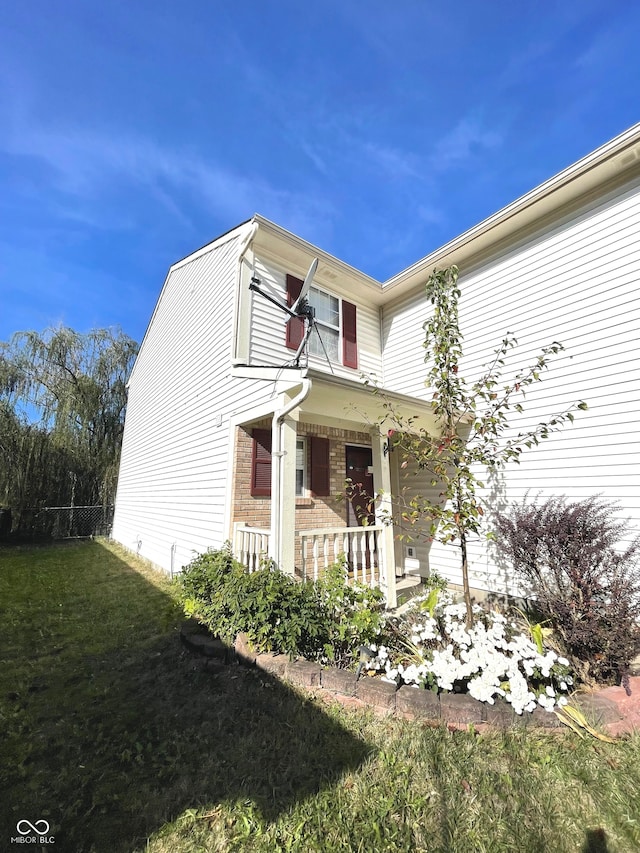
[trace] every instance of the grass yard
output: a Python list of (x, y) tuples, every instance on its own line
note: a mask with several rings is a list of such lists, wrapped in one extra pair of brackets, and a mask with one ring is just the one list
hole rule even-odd
[(51, 547), (0, 549), (0, 850), (20, 849), (10, 842), (19, 820), (48, 820), (58, 853), (143, 853), (195, 853), (199, 851), (392, 851), (590, 853), (640, 850), (640, 736), (611, 745), (566, 734), (452, 732), (396, 719), (385, 719), (317, 702), (257, 672), (230, 667), (215, 675), (181, 647), (177, 634), (181, 618), (168, 581), (110, 545), (89, 542)]

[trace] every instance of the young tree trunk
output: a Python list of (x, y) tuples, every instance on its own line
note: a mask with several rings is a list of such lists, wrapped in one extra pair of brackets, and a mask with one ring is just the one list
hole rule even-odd
[[(468, 572), (467, 542), (465, 525), (462, 523), (463, 517), (463, 500), (460, 482), (458, 478), (456, 489), (455, 510), (456, 508), (456, 525), (460, 542), (461, 556), (461, 567), (463, 583), (463, 595), (466, 611), (466, 626), (468, 630), (473, 626), (473, 615)], [(455, 459), (455, 463), (457, 467), (460, 461)]]
[(466, 535), (464, 529), (459, 528), (461, 554), (464, 600), (466, 611), (466, 625), (467, 629), (471, 628), (473, 624), (473, 615), (469, 581), (468, 572), (468, 565)]

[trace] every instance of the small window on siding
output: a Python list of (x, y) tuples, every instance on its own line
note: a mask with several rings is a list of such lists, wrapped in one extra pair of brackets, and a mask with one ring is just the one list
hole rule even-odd
[(306, 440), (303, 438), (298, 438), (296, 442), (296, 481), (295, 492), (297, 497), (306, 497), (307, 472), (306, 455)]
[(264, 429), (254, 429), (252, 432), (253, 441), (252, 458), (251, 481), (251, 496), (271, 496), (271, 431)]

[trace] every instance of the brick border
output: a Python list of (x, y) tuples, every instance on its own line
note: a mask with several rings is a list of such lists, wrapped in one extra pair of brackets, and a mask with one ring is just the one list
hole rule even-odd
[[(471, 724), (482, 729), (534, 728), (547, 730), (563, 728), (562, 724), (554, 713), (538, 707), (531, 713), (517, 715), (505, 700), (498, 698), (493, 705), (476, 700), (468, 694), (446, 693), (441, 694), (406, 685), (398, 687), (379, 678), (363, 677), (358, 680), (352, 671), (335, 668), (322, 668), (319, 664), (299, 658), (291, 661), (284, 655), (269, 653), (258, 654), (251, 647), (246, 634), (239, 634), (231, 648), (212, 636), (195, 620), (190, 620), (181, 627), (180, 638), (190, 650), (228, 664), (237, 663), (257, 669), (302, 688), (316, 692), (324, 698), (334, 699), (342, 704), (368, 708), (385, 715), (394, 714), (403, 718), (437, 724), (443, 723), (450, 728), (465, 728)], [(617, 727), (623, 719), (616, 702), (598, 693), (577, 695), (575, 702), (586, 715), (596, 721), (605, 729)]]
[[(517, 715), (507, 702), (491, 705), (479, 701), (467, 694), (445, 693), (440, 694), (407, 685), (397, 686), (381, 679), (363, 676), (358, 681), (352, 671), (335, 668), (323, 668), (318, 664), (300, 658), (290, 662), (285, 655), (255, 654), (253, 661), (245, 655), (237, 657), (239, 662), (271, 673), (293, 685), (322, 694), (344, 704), (354, 704), (354, 698), (358, 705), (386, 715), (394, 714), (407, 719), (446, 724), (450, 727), (466, 727), (470, 725), (495, 728), (503, 728), (530, 726), (546, 729), (563, 727), (556, 715), (538, 708), (530, 714)], [(278, 671), (274, 667), (274, 661), (281, 661)]]

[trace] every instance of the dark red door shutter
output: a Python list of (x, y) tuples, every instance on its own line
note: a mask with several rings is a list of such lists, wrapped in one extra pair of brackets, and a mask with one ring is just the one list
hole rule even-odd
[[(286, 339), (285, 341), (287, 348), (296, 350), (302, 341), (304, 334), (304, 320), (301, 318), (291, 318), (286, 325)], [(287, 305), (291, 307), (300, 294), (303, 284), (303, 280), (294, 277), (294, 276), (287, 274), (286, 278), (287, 298)]]
[(256, 429), (252, 430), (253, 444), (251, 478), (251, 496), (271, 496), (271, 459), (272, 435), (270, 430), (262, 429)]
[(343, 365), (352, 368), (358, 368), (357, 332), (356, 325), (356, 306), (348, 301), (342, 300), (342, 307), (343, 350)]
[(320, 437), (311, 436), (311, 479), (310, 486), (312, 493), (317, 496), (328, 496), (330, 493), (330, 468), (329, 439)]

